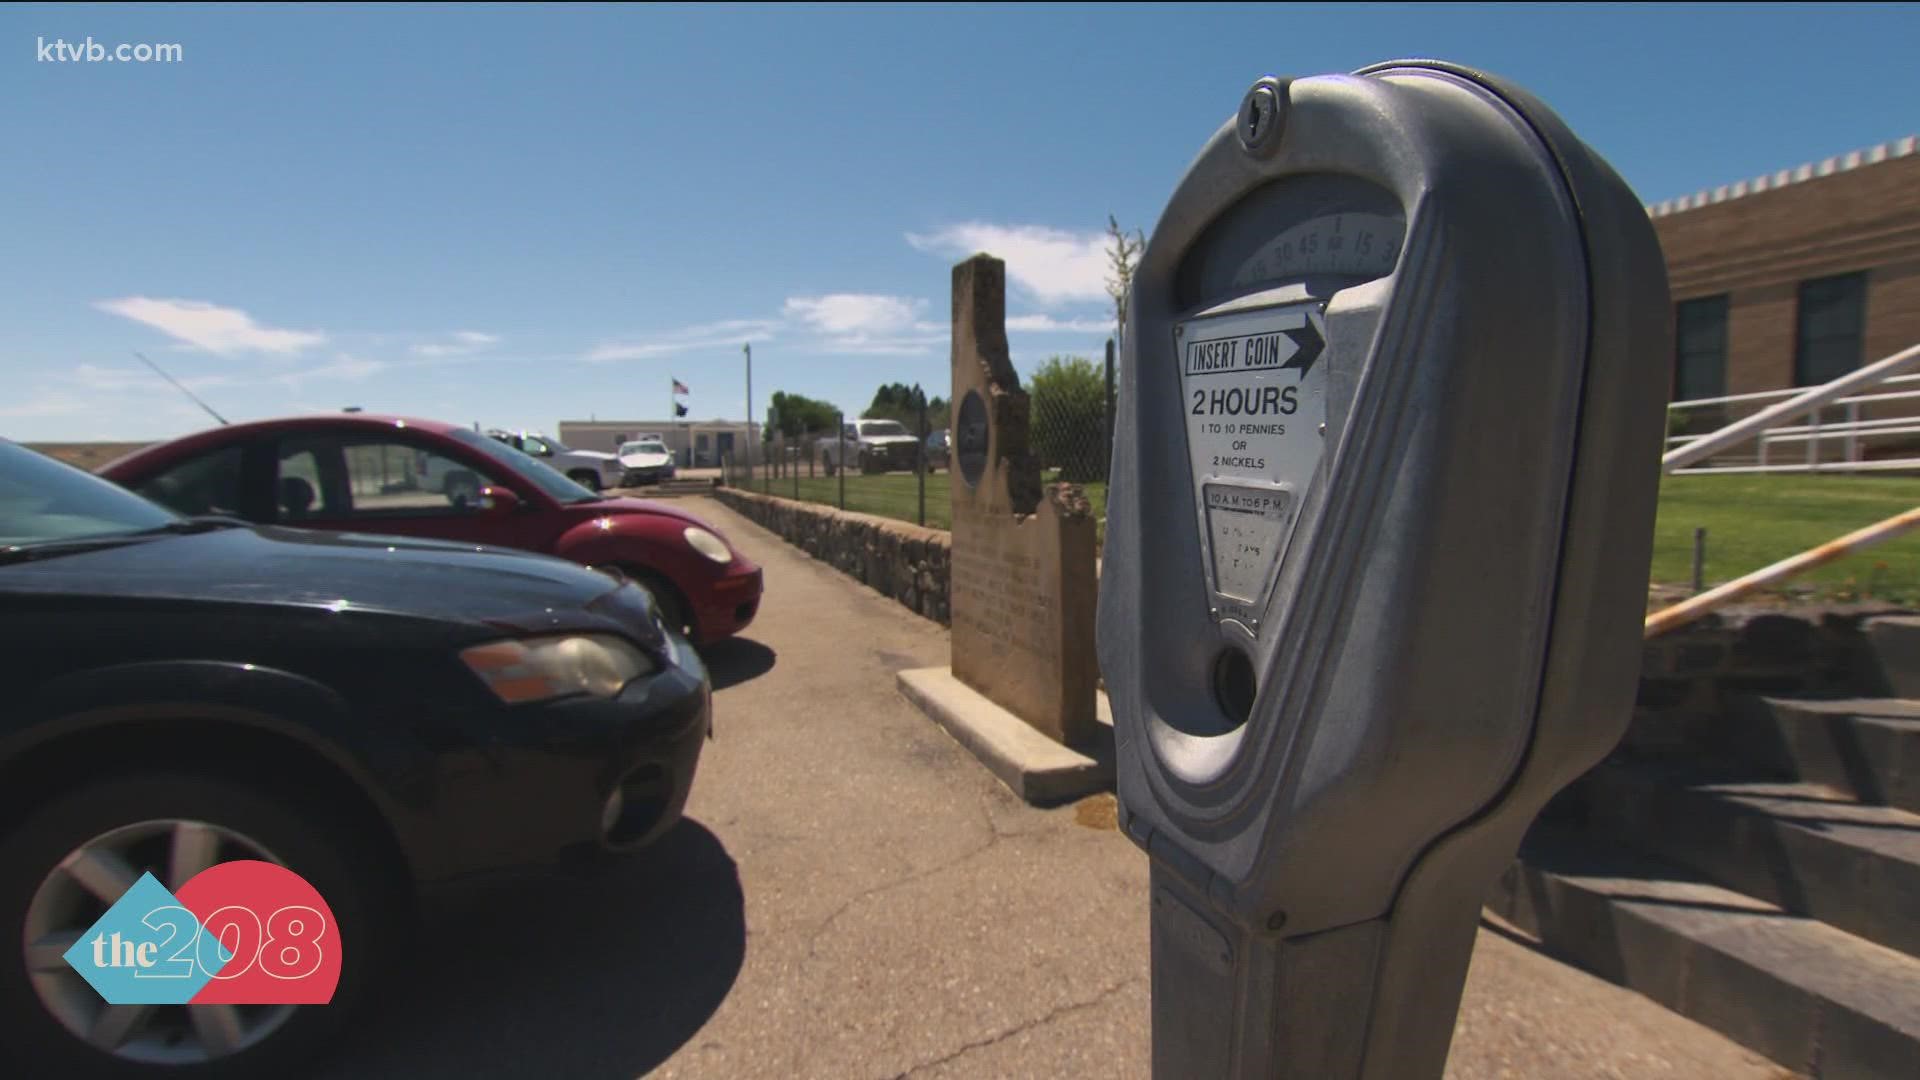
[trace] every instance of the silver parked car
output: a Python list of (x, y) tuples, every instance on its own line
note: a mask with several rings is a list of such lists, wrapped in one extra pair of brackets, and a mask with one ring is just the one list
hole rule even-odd
[(919, 467), (923, 452), (920, 440), (898, 421), (883, 419), (861, 419), (845, 423), (841, 438), (827, 437), (820, 439), (819, 446), (828, 476), (834, 475), (842, 465), (866, 473), (877, 473), (895, 470), (913, 470)]

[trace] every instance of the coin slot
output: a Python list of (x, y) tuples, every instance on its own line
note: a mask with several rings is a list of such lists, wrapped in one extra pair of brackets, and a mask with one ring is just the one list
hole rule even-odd
[(1245, 724), (1251, 713), (1257, 687), (1255, 672), (1251, 661), (1242, 650), (1230, 647), (1224, 650), (1215, 661), (1213, 673), (1213, 686), (1216, 703), (1235, 727)]

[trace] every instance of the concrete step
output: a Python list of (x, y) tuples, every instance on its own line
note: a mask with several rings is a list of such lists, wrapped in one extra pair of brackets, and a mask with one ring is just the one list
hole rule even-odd
[(1863, 802), (1920, 812), (1920, 701), (1897, 699), (1847, 699), (1819, 700), (1754, 696), (1734, 700), (1719, 747), (1733, 752), (1772, 775), (1832, 786)]
[(1862, 804), (1834, 789), (1815, 784), (1782, 782), (1718, 782), (1680, 764), (1603, 765), (1585, 778), (1589, 827), (1594, 833), (1690, 867), (1722, 885), (1911, 955), (1920, 956), (1920, 816), (1895, 808)]
[(1540, 941), (1543, 949), (1629, 989), (1815, 1080), (1911, 1080), (1920, 1066), (1920, 961), (1709, 882), (1682, 869), (1566, 833), (1537, 829), (1488, 897), (1488, 908)]
[(1873, 691), (1901, 698), (1920, 698), (1920, 616), (1893, 615), (1871, 618), (1864, 625), (1870, 662), (1874, 669), (1870, 674)]

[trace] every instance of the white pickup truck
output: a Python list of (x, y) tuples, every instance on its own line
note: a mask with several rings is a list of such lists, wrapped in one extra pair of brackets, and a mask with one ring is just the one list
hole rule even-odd
[(539, 460), (592, 491), (621, 486), (624, 469), (616, 455), (604, 452), (570, 449), (552, 438), (537, 432), (493, 429), (486, 434)]
[(827, 475), (832, 476), (843, 466), (865, 473), (875, 473), (897, 470), (914, 471), (922, 465), (924, 455), (920, 440), (898, 421), (883, 419), (861, 419), (844, 423), (843, 438), (823, 437), (818, 442)]

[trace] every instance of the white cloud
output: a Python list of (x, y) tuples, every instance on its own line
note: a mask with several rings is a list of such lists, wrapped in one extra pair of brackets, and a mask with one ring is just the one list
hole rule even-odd
[(78, 416), (92, 412), (92, 404), (77, 395), (64, 392), (43, 393), (19, 403), (0, 404), (0, 417), (13, 419)]
[(813, 297), (790, 297), (784, 303), (783, 314), (821, 333), (834, 336), (884, 334), (912, 328), (926, 305), (926, 300), (890, 295), (839, 293)]
[(800, 347), (806, 352), (877, 356), (904, 356), (925, 355), (933, 346), (947, 342), (947, 330), (943, 326), (921, 320), (928, 301), (918, 298), (880, 294), (837, 293), (818, 296), (788, 298), (783, 306), (783, 314), (813, 336)]
[(825, 339), (804, 345), (799, 351), (810, 353), (825, 353), (862, 356), (919, 356), (928, 354), (935, 345), (944, 345), (948, 340), (945, 335), (910, 335), (895, 337), (856, 337)]
[(387, 368), (386, 362), (339, 353), (328, 363), (300, 371), (288, 373), (277, 377), (274, 381), (292, 388), (297, 388), (312, 380), (333, 381), (362, 381)]
[[(89, 391), (102, 393), (145, 392), (164, 390), (172, 392), (165, 382), (148, 368), (131, 364), (124, 366), (106, 366), (82, 362), (69, 372), (54, 376), (62, 381), (77, 383)], [(175, 376), (177, 382), (191, 390), (196, 390), (241, 385), (243, 380), (229, 375), (218, 374), (186, 377)]]
[(1108, 265), (1105, 234), (1098, 231), (1076, 232), (1035, 225), (1002, 225), (974, 222), (950, 225), (930, 234), (907, 234), (906, 239), (916, 249), (955, 260), (983, 251), (1005, 261), (1009, 277), (1043, 304), (1106, 299), (1105, 281)]
[(600, 343), (582, 356), (589, 363), (648, 360), (693, 352), (737, 351), (743, 344), (781, 340), (784, 352), (854, 356), (920, 356), (947, 342), (947, 327), (921, 319), (928, 303), (925, 299), (878, 294), (836, 293), (785, 299), (778, 319), (735, 319), (697, 325)]
[(1006, 320), (1006, 329), (1011, 332), (1048, 333), (1055, 332), (1078, 333), (1102, 333), (1113, 329), (1112, 321), (1102, 319), (1077, 318), (1057, 319), (1045, 314), (1031, 314), (1011, 317)]
[(745, 344), (773, 340), (777, 324), (765, 319), (735, 319), (690, 326), (630, 340), (603, 342), (592, 349), (583, 357), (590, 363), (601, 363), (650, 359), (692, 351), (724, 347), (737, 348)]
[(262, 326), (243, 310), (222, 307), (203, 301), (164, 299), (137, 296), (96, 302), (93, 307), (155, 328), (190, 347), (222, 355), (240, 352), (294, 353), (326, 341), (325, 335), (319, 332), (282, 329)]
[(499, 343), (502, 339), (497, 335), (474, 331), (458, 331), (446, 336), (452, 340), (417, 344), (409, 350), (415, 355), (430, 358), (444, 358), (468, 355), (483, 351)]

